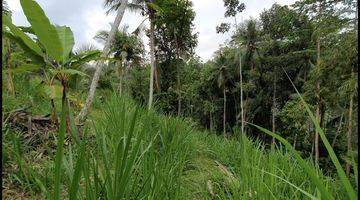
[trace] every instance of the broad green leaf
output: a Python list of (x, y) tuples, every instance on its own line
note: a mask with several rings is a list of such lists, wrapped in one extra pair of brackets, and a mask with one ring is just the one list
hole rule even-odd
[(19, 26), (17, 27), (22, 30), (22, 31), (26, 33), (35, 34), (35, 33), (32, 28), (33, 27)]
[(74, 45), (74, 39), (73, 34), (70, 28), (65, 26), (60, 26), (62, 27), (57, 27), (57, 31), (62, 45), (63, 51), (62, 58), (62, 62), (65, 63), (68, 59), (71, 51)]
[(41, 56), (43, 56), (43, 53), (41, 49), (38, 44), (36, 44), (33, 40), (17, 27), (13, 24), (12, 24), (11, 20), (8, 16), (4, 15), (3, 15), (2, 19), (4, 24), (10, 29), (11, 33), (13, 33), (13, 36), (17, 37), (21, 39), (25, 45), (37, 54)]
[(89, 51), (72, 57), (71, 59), (70, 66), (73, 68), (77, 68), (82, 65), (90, 61), (94, 60), (98, 60), (101, 53), (101, 51), (97, 50), (93, 50), (95, 51)]
[[(14, 36), (14, 35), (8, 32), (4, 32), (3, 35), (13, 41), (17, 43), (23, 50), (25, 55), (26, 55), (34, 62), (40, 65), (45, 64), (43, 57), (37, 53), (26, 44), (25, 44), (24, 40), (23, 40), (19, 37)], [(35, 44), (37, 45), (36, 42)]]
[(61, 61), (63, 50), (57, 31), (54, 25), (52, 25), (42, 9), (34, 0), (20, 0), (21, 5), (25, 15), (32, 28), (40, 42), (45, 48), (48, 55), (49, 55), (57, 61)]

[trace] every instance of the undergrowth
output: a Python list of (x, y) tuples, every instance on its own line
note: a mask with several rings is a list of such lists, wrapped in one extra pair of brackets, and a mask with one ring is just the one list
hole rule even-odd
[[(292, 155), (280, 146), (271, 150), (265, 150), (260, 141), (253, 141), (242, 135), (235, 139), (226, 139), (213, 133), (201, 132), (183, 119), (160, 115), (137, 106), (131, 98), (112, 95), (105, 102), (101, 109), (94, 112), (86, 124), (79, 140), (66, 133), (64, 144), (64, 155), (61, 165), (61, 185), (60, 190), (61, 198), (80, 199), (211, 199), (306, 199), (310, 196), (318, 196), (318, 192), (309, 177)], [(22, 192), (31, 198), (50, 198), (54, 191), (54, 162), (58, 133), (51, 133), (45, 138), (41, 138), (41, 143), (34, 147), (23, 138), (23, 133), (15, 131), (5, 124), (3, 128), (3, 167), (5, 171), (3, 192), (10, 194)], [(317, 175), (336, 199), (342, 199), (346, 194), (337, 178), (324, 176), (321, 171), (317, 169)]]

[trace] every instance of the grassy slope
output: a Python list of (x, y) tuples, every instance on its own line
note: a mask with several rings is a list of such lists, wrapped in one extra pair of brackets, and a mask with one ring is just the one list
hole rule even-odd
[[(317, 191), (305, 173), (291, 156), (282, 150), (265, 151), (260, 143), (241, 136), (240, 140), (228, 140), (216, 135), (197, 131), (181, 119), (159, 115), (141, 108), (135, 120), (134, 136), (131, 141), (130, 149), (127, 153), (117, 145), (127, 140), (136, 105), (133, 101), (127, 98), (119, 98), (114, 96), (109, 98), (105, 105), (101, 105), (101, 111), (94, 112), (87, 127), (87, 136), (86, 161), (83, 173), (90, 178), (83, 176), (82, 182), (78, 196), (84, 198), (107, 196), (112, 193), (127, 198), (172, 199), (306, 199), (305, 195), (296, 188), (296, 186), (315, 196)], [(43, 173), (36, 176), (47, 186), (51, 188), (52, 182), (51, 171), (52, 167), (49, 156), (43, 156), (44, 163), (35, 159), (38, 149), (32, 149), (27, 147), (28, 151), (21, 150), (23, 160), (34, 170)], [(26, 178), (27, 172), (22, 173), (18, 166), (8, 172), (9, 174), (5, 183), (23, 191), (35, 190), (29, 196), (36, 195), (39, 191), (39, 187), (31, 178)], [(78, 145), (66, 145), (63, 182), (65, 196), (68, 191), (67, 186), (74, 175), (73, 169), (76, 162)], [(113, 169), (117, 167), (116, 159), (125, 155), (124, 166), (132, 166), (129, 175), (126, 181), (115, 183), (116, 177), (122, 174)], [(3, 154), (3, 167), (18, 165), (18, 161), (10, 156), (14, 148), (14, 142), (6, 142)], [(343, 191), (338, 191), (338, 182), (328, 177), (323, 177), (329, 188), (338, 199), (344, 198)], [(141, 141), (136, 157), (140, 157), (135, 163), (131, 163), (130, 155), (136, 150), (135, 145), (136, 141)], [(123, 193), (116, 193), (113, 188), (124, 188)], [(10, 141), (9, 131), (3, 136)], [(291, 182), (295, 186), (291, 186), (287, 181)], [(320, 171), (318, 176), (322, 176)]]

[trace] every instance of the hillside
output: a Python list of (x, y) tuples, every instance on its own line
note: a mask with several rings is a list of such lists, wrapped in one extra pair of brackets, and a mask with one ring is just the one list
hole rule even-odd
[[(2, 166), (3, 184), (2, 191), (4, 199), (81, 199), (94, 200), (231, 199), (306, 199), (327, 200), (344, 199), (355, 200), (358, 196), (358, 49), (358, 16), (357, 1), (301, 0), (266, 2), (231, 0), (196, 1), (192, 0), (121, 0), (81, 1), (13, 0), (2, 2)], [(257, 16), (243, 18), (250, 12)]]
[[(265, 150), (260, 142), (251, 140), (244, 136), (231, 140), (205, 132), (198, 131), (183, 119), (160, 115), (148, 111), (136, 105), (131, 99), (113, 95), (106, 100), (102, 111), (92, 117), (85, 127), (82, 141), (86, 141), (85, 150), (80, 158), (81, 145), (77, 145), (73, 138), (68, 135), (65, 140), (64, 160), (62, 174), (63, 191), (61, 196), (68, 197), (71, 186), (69, 181), (78, 175), (80, 185), (78, 194), (80, 199), (89, 199), (104, 196), (112, 200), (111, 195), (118, 195), (126, 199), (140, 199), (144, 198), (157, 199), (307, 199), (306, 194), (317, 196), (316, 187), (291, 155), (284, 150)], [(3, 155), (3, 165), (5, 170), (3, 195), (6, 199), (20, 191), (33, 198), (40, 195), (42, 183), (46, 190), (51, 191), (53, 178), (51, 157), (55, 149), (45, 149), (46, 145), (54, 142), (51, 136), (46, 140), (39, 141), (41, 144), (28, 144), (23, 133), (17, 132), (16, 137), (12, 142), (4, 142), (4, 149), (10, 150), (16, 141), (22, 144), (20, 152), (5, 151)], [(345, 193), (338, 188), (338, 181), (329, 177), (322, 176), (319, 170), (319, 177), (326, 183), (328, 190), (335, 194), (338, 200)], [(7, 130), (4, 135), (4, 141), (9, 141), (14, 132)], [(74, 173), (74, 171), (80, 159), (84, 168)], [(125, 144), (132, 138), (129, 147)], [(10, 155), (23, 155), (23, 158)]]

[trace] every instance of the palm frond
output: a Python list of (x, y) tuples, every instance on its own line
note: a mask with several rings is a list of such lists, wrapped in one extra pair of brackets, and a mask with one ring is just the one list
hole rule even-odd
[[(117, 11), (120, 6), (122, 2), (123, 1), (119, 1), (111, 0), (111, 2), (104, 4), (106, 5), (104, 6), (109, 8), (106, 12), (107, 16), (110, 12), (114, 11)], [(141, 11), (144, 7), (144, 4), (140, 2), (139, 4), (135, 3), (128, 3), (127, 5), (127, 9), (131, 12), (137, 12)]]

